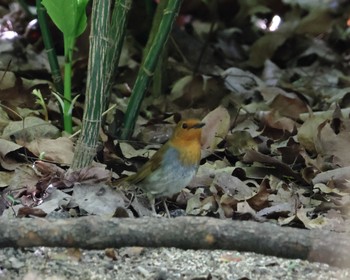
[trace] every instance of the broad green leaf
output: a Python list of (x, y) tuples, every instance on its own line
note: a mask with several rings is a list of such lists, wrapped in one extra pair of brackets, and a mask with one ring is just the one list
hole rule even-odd
[(77, 8), (77, 18), (75, 32), (75, 37), (77, 37), (83, 33), (86, 28), (87, 24), (86, 7), (89, 1), (90, 0), (77, 0), (78, 3)]
[(45, 7), (49, 15), (55, 24), (62, 32), (68, 36), (74, 35), (75, 24), (76, 20), (77, 8), (77, 0), (43, 0), (42, 3)]
[(74, 38), (78, 36), (84, 31), (86, 27), (87, 21), (85, 10), (88, 0), (43, 0), (42, 3), (45, 7), (49, 15), (55, 24), (61, 31), (65, 36), (72, 37)]

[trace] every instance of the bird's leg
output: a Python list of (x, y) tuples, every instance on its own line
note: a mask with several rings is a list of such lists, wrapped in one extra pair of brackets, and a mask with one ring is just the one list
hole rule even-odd
[(147, 194), (147, 196), (149, 200), (153, 214), (153, 215), (157, 216), (157, 213), (155, 207), (155, 197), (153, 195)]
[(150, 199), (150, 200), (151, 207), (153, 214), (157, 215), (157, 213), (155, 207), (155, 198), (154, 197)]
[[(148, 195), (148, 196), (151, 206), (152, 211), (155, 216), (159, 216), (158, 215), (155, 208), (155, 197), (153, 196)], [(167, 206), (166, 202), (166, 198), (162, 198), (162, 201), (168, 218), (171, 218), (170, 213)]]
[(127, 203), (126, 208), (129, 208), (136, 196), (135, 192), (130, 192), (131, 197), (130, 198), (128, 204)]
[(166, 203), (166, 198), (162, 198), (163, 204), (168, 218), (171, 218), (169, 210)]

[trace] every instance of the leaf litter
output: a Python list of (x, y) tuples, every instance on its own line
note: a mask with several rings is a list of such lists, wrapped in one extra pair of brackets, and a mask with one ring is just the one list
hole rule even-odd
[[(132, 141), (122, 142), (117, 139), (118, 116), (123, 114), (137, 68), (140, 63), (134, 54), (140, 54), (131, 39), (126, 42), (122, 54), (121, 67), (111, 99), (118, 107), (107, 114), (99, 149), (94, 166), (71, 172), (68, 168), (74, 155), (75, 139), (62, 136), (57, 103), (50, 93), (51, 82), (38, 76), (30, 80), (20, 73), (31, 70), (24, 61), (20, 72), (10, 63), (8, 68), (2, 67), (1, 77), (0, 148), (0, 190), (1, 194), (0, 207), (2, 216), (10, 218), (17, 216), (61, 216), (100, 215), (137, 217), (149, 214), (147, 200), (142, 193), (123, 189), (116, 190), (110, 187), (117, 178), (135, 173), (170, 136), (172, 128), (180, 118), (194, 117), (202, 119), (206, 123), (202, 137), (202, 159), (197, 175), (185, 190), (167, 199), (172, 215), (197, 215), (236, 219), (250, 219), (313, 229), (325, 229), (341, 232), (349, 232), (350, 187), (349, 166), (349, 92), (348, 65), (344, 65), (346, 52), (335, 51), (336, 47), (330, 39), (337, 36), (339, 40), (344, 40), (344, 27), (326, 12), (329, 7), (319, 9), (303, 8), (311, 12), (303, 15), (295, 6), (286, 3), (285, 11), (278, 11), (284, 19), (277, 32), (262, 30), (259, 34), (255, 32), (240, 40), (241, 50), (226, 42), (234, 42), (243, 29), (245, 19), (253, 16), (257, 23), (262, 13), (272, 12), (273, 8), (262, 4), (252, 9), (249, 3), (241, 3), (243, 7), (236, 16), (235, 30), (230, 29), (230, 23), (214, 27), (215, 40), (209, 42), (208, 53), (204, 53), (202, 64), (198, 64), (197, 74), (191, 75), (193, 68), (193, 51), (183, 48), (181, 55), (171, 45), (168, 59), (169, 75), (164, 90), (166, 94), (158, 96), (151, 89), (143, 104)], [(179, 47), (193, 43), (200, 50), (210, 29), (193, 16), (191, 24), (198, 33), (189, 36), (180, 24), (175, 28), (173, 38)], [(47, 63), (42, 48), (29, 44), (21, 47), (23, 55), (39, 61), (34, 70), (47, 74)], [(44, 122), (44, 111), (35, 101), (35, 97), (30, 92), (34, 89), (41, 89), (51, 120)], [(82, 103), (78, 101), (74, 112), (75, 128), (80, 125)], [(85, 63), (76, 64), (75, 73), (86, 72)], [(0, 58), (7, 61), (11, 52), (0, 50)], [(87, 52), (81, 51), (79, 59), (87, 60)], [(73, 85), (81, 91), (81, 84), (73, 78)], [(164, 213), (163, 205), (157, 204), (158, 213)], [(307, 39), (300, 34), (308, 34)], [(219, 51), (219, 58), (214, 52)]]

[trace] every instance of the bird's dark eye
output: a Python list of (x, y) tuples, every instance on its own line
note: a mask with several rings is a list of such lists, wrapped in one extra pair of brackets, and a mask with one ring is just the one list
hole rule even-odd
[(182, 126), (183, 129), (187, 129), (188, 127), (187, 123), (183, 123)]

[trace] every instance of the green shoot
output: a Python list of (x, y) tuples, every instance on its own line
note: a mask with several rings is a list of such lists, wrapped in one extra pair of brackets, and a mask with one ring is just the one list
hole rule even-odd
[(40, 90), (34, 89), (32, 92), (32, 93), (36, 98), (36, 104), (40, 105), (42, 107), (45, 121), (47, 121), (49, 120), (48, 116), (48, 112), (47, 107), (44, 100)]
[(72, 100), (71, 87), (72, 65), (72, 57), (76, 38), (83, 33), (87, 25), (87, 19), (85, 11), (88, 1), (89, 0), (43, 0), (42, 3), (45, 7), (50, 17), (63, 34), (64, 40), (64, 53), (65, 57), (64, 76), (64, 96), (61, 107), (63, 103), (63, 108), (64, 130), (69, 133), (72, 133)]
[[(57, 93), (53, 91), (51, 92), (57, 100), (62, 110), (63, 111), (66, 105), (62, 97), (62, 96)], [(71, 116), (72, 114), (73, 108), (76, 101), (79, 97), (81, 95), (76, 95), (73, 100), (72, 99), (68, 108), (66, 108), (69, 115)]]
[(38, 159), (40, 160), (44, 160), (45, 158), (45, 152), (41, 152), (39, 155)]

